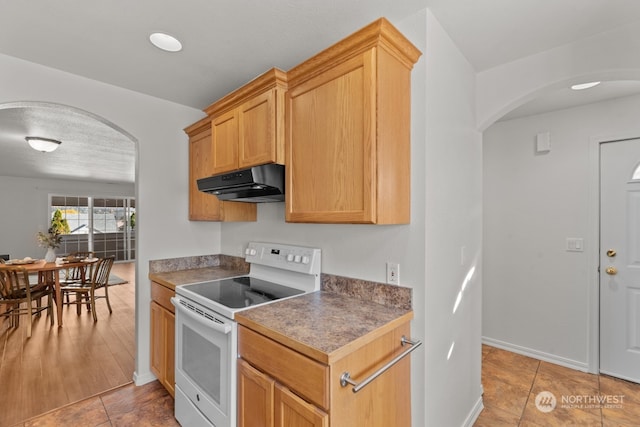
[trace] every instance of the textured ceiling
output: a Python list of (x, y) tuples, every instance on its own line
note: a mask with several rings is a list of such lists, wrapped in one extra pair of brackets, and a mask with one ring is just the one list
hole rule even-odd
[[(32, 0), (0, 0), (0, 53), (5, 54), (200, 109), (273, 66), (286, 70), (379, 17), (384, 16), (394, 22), (428, 6), (475, 69), (479, 71), (625, 25), (636, 25), (640, 17), (640, 0), (252, 0), (135, 0), (112, 0), (107, 2)], [(0, 109), (0, 175), (56, 176), (76, 179), (132, 182), (134, 178), (133, 144), (124, 136), (89, 115), (57, 108), (37, 106), (33, 108)], [(47, 155), (28, 150), (23, 136), (38, 131), (44, 136), (64, 140), (60, 149)], [(183, 51), (172, 54), (155, 49), (147, 39), (153, 31), (164, 31), (178, 37), (184, 45)], [(568, 99), (547, 100), (548, 108), (541, 100), (535, 109), (556, 108)]]
[[(20, 177), (68, 179), (117, 183), (133, 183), (135, 178), (135, 145), (132, 139), (120, 129), (115, 129), (110, 125), (87, 113), (60, 105), (39, 103), (13, 103), (0, 106), (0, 147), (2, 151), (0, 158), (0, 175)], [(37, 136), (60, 140), (62, 144), (54, 152), (44, 153), (32, 149), (25, 140), (25, 136)]]

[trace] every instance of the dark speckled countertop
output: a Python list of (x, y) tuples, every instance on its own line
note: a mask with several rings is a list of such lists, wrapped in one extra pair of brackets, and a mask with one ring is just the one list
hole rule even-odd
[(319, 291), (246, 310), (236, 313), (236, 321), (241, 324), (317, 360), (327, 363), (346, 351), (346, 347), (355, 343), (373, 332), (380, 334), (410, 320), (413, 316), (412, 310), (390, 307), (353, 297), (330, 292)]

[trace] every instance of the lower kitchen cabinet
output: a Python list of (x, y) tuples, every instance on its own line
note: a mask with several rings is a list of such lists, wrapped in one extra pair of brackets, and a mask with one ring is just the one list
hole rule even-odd
[(274, 395), (275, 381), (268, 376), (257, 370), (243, 360), (239, 359), (238, 362), (238, 427), (273, 427), (274, 409)]
[(302, 399), (267, 375), (256, 369), (246, 362), (240, 359), (238, 363), (238, 427), (271, 427), (275, 426), (280, 427), (290, 426), (303, 427), (328, 427), (328, 415), (318, 408)]
[(174, 308), (169, 299), (175, 295), (175, 291), (169, 288), (155, 282), (151, 282), (151, 292), (152, 298), (150, 310), (151, 314), (151, 370), (158, 379), (173, 397), (175, 390), (175, 319)]
[(240, 358), (238, 362), (238, 418), (240, 427), (268, 426), (283, 427), (287, 426), (348, 427), (363, 425), (374, 427), (409, 427), (411, 423), (410, 360), (405, 358), (354, 394), (350, 385), (343, 387), (340, 380), (343, 373), (349, 372), (352, 379), (362, 380), (374, 372), (403, 350), (400, 343), (402, 335), (409, 336), (409, 321), (384, 332), (376, 331), (337, 351), (329, 354), (319, 353), (315, 350), (295, 349), (242, 325), (238, 329), (238, 346)]
[(275, 395), (275, 426), (280, 427), (292, 426), (303, 427), (326, 427), (330, 424), (328, 415), (311, 404), (305, 401), (280, 384), (276, 384)]

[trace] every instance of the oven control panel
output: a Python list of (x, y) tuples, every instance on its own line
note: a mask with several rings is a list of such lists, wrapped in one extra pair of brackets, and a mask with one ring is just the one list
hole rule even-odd
[(252, 264), (257, 264), (311, 275), (320, 274), (321, 252), (320, 248), (314, 248), (282, 244), (255, 242), (250, 242), (245, 251), (245, 261)]

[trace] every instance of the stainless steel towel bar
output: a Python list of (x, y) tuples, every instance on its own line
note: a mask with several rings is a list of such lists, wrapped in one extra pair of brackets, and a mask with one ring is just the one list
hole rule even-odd
[(415, 341), (402, 336), (401, 341), (401, 345), (409, 344), (411, 347), (407, 349), (371, 375), (361, 382), (359, 384), (351, 379), (349, 372), (344, 372), (340, 378), (340, 383), (343, 388), (349, 385), (353, 386), (352, 393), (356, 393), (405, 357), (418, 348), (423, 343), (419, 340)]

